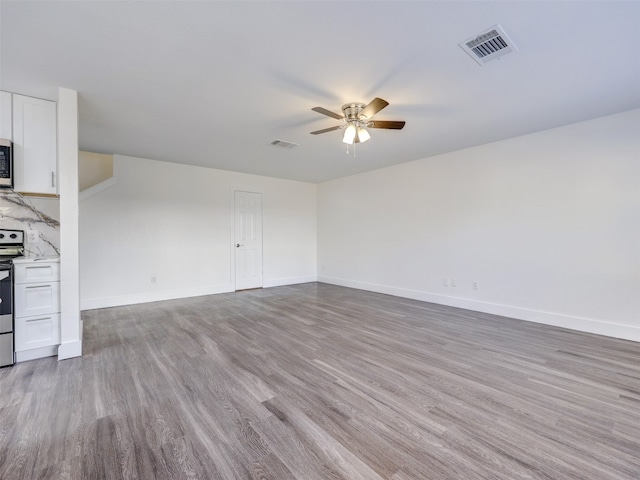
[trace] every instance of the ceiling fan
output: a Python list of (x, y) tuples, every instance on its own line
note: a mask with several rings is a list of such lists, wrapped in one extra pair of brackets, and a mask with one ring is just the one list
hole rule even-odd
[(371, 138), (367, 128), (395, 129), (400, 130), (405, 126), (405, 121), (372, 120), (372, 117), (385, 107), (389, 105), (387, 101), (376, 97), (367, 105), (360, 103), (348, 103), (342, 106), (343, 115), (338, 114), (321, 107), (315, 107), (311, 109), (316, 112), (340, 120), (344, 120), (343, 124), (309, 133), (316, 135), (340, 129), (345, 129), (343, 137), (343, 142), (347, 144), (361, 143), (365, 142)]

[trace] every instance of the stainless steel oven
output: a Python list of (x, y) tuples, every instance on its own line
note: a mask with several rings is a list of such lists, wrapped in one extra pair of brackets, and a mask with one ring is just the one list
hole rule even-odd
[(0, 263), (0, 367), (11, 365), (14, 363), (14, 346), (13, 325), (14, 321), (13, 312), (13, 294), (12, 265), (9, 263)]
[(13, 164), (12, 143), (10, 140), (0, 139), (0, 188), (13, 188)]
[(0, 367), (9, 366), (14, 364), (15, 357), (14, 346), (14, 295), (13, 266), (12, 259), (24, 255), (24, 232), (17, 230), (6, 230), (0, 229)]

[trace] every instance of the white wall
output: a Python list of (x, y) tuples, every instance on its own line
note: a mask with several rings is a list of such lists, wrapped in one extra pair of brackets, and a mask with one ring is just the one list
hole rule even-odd
[[(618, 337), (640, 340), (640, 110), (636, 110), (323, 183), (318, 188), (318, 272), (320, 281), (398, 295)], [(444, 287), (443, 278), (455, 278), (457, 287)], [(480, 289), (472, 289), (472, 281), (479, 281)]]
[[(265, 286), (316, 281), (316, 185), (312, 184), (130, 157), (114, 155), (115, 185), (81, 201), (80, 229), (81, 293), (82, 309), (94, 308), (233, 291), (233, 190), (241, 190), (263, 193), (263, 273)], [(156, 277), (156, 283), (151, 283), (151, 277)]]

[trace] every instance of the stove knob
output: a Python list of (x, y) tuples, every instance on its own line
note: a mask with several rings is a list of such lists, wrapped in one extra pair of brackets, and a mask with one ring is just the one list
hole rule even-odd
[(0, 233), (0, 239), (2, 239), (6, 236), (4, 234)]
[(17, 234), (13, 233), (14, 234), (10, 234), (10, 238), (12, 239), (16, 239), (17, 238)]

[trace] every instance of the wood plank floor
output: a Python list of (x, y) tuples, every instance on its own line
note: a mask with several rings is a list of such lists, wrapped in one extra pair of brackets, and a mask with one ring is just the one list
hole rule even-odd
[(325, 480), (548, 479), (603, 480), (640, 478), (640, 344), (346, 288), (315, 283), (84, 312), (84, 357), (70, 360), (40, 359), (0, 370), (0, 478), (5, 479), (224, 479)]

